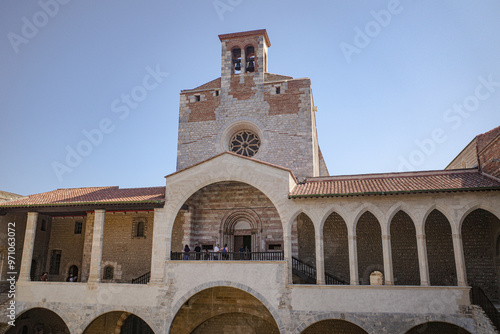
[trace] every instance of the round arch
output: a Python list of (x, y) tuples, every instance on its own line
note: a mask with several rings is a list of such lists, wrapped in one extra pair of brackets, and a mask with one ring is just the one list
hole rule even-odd
[(436, 321), (428, 321), (413, 327), (404, 333), (407, 334), (431, 334), (440, 333), (461, 334), (471, 334), (471, 332), (456, 324), (450, 322)]
[[(17, 314), (16, 320), (15, 327), (10, 326), (6, 333), (7, 334), (13, 334), (17, 333), (17, 328), (21, 328), (25, 326), (32, 330), (37, 329), (42, 329), (47, 332), (50, 332), (50, 328), (53, 326), (60, 329), (64, 325), (64, 333), (70, 334), (68, 324), (72, 322), (67, 319), (66, 320), (57, 312), (49, 308), (33, 307), (22, 310), (22, 311)], [(29, 317), (24, 316), (29, 313)]]
[[(171, 204), (168, 208), (165, 204), (165, 209), (176, 214), (172, 214), (168, 222), (168, 226), (170, 226), (170, 230), (167, 232), (171, 235), (175, 218), (175, 216), (189, 198), (198, 191), (208, 186), (222, 182), (240, 182), (256, 189), (263, 193), (271, 202), (276, 209), (283, 225), (285, 214), (285, 209), (283, 205), (279, 205), (280, 201), (276, 189), (265, 189), (256, 181), (252, 179), (234, 175), (227, 175), (223, 176), (211, 178), (197, 182), (193, 185), (181, 195), (171, 199)], [(242, 176), (245, 173), (241, 172)], [(184, 187), (188, 185), (183, 185)]]
[(85, 334), (87, 330), (91, 327), (94, 322), (100, 318), (107, 315), (114, 314), (115, 322), (112, 327), (113, 331), (117, 328), (121, 328), (124, 322), (129, 315), (133, 315), (140, 319), (155, 333), (160, 333), (159, 329), (153, 327), (150, 320), (144, 315), (139, 315), (136, 310), (129, 310), (127, 306), (122, 309), (110, 308), (105, 310), (101, 310), (101, 312), (95, 314), (91, 317), (87, 317), (80, 327), (85, 328), (82, 333)]
[[(342, 318), (338, 317), (327, 319), (326, 320), (324, 316), (318, 315), (311, 318), (306, 322), (304, 322), (300, 328), (297, 328), (294, 333), (299, 334), (312, 334), (320, 332), (321, 333), (331, 333), (335, 330), (339, 330), (338, 326), (339, 327), (344, 326), (346, 333), (359, 334), (369, 334), (363, 327), (363, 323), (356, 318), (352, 317), (347, 314), (345, 314)], [(306, 328), (303, 330), (299, 329), (301, 328)], [(327, 328), (322, 328), (323, 326)]]
[(283, 323), (277, 310), (262, 294), (248, 286), (238, 283), (230, 281), (213, 281), (211, 282), (207, 282), (192, 289), (185, 293), (172, 307), (170, 314), (166, 319), (166, 323), (170, 329), (171, 328), (173, 321), (183, 306), (193, 297), (199, 293), (212, 288), (222, 287), (233, 288), (249, 295), (257, 300), (265, 307), (272, 317), (280, 331), (283, 327)]
[(216, 143), (216, 153), (222, 153), (229, 150), (229, 141), (233, 134), (241, 130), (247, 129), (252, 131), (256, 133), (261, 140), (261, 145), (258, 153), (265, 150), (268, 142), (268, 136), (267, 132), (260, 130), (266, 128), (265, 124), (256, 119), (248, 117), (242, 117), (235, 120), (233, 119), (227, 122), (222, 126), (221, 131), (218, 132)]

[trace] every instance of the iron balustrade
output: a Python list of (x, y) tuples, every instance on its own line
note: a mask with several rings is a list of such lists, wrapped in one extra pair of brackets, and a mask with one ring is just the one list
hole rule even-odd
[(500, 330), (500, 314), (494, 305), (489, 299), (482, 289), (476, 286), (472, 286), (471, 291), (471, 303), (481, 307), (490, 319), (497, 330)]
[(284, 255), (283, 251), (261, 252), (194, 252), (190, 252), (171, 252), (171, 260), (198, 261), (219, 261), (223, 260), (236, 261), (284, 261)]
[(149, 282), (150, 278), (150, 276), (151, 272), (147, 272), (147, 273), (134, 279), (133, 278), (131, 284), (147, 284)]
[[(294, 274), (304, 278), (312, 283), (312, 282), (316, 283), (316, 276), (317, 278), (316, 268), (298, 259), (299, 258), (292, 257), (292, 267)], [(325, 281), (326, 285), (349, 285), (349, 283), (330, 274), (325, 272)]]

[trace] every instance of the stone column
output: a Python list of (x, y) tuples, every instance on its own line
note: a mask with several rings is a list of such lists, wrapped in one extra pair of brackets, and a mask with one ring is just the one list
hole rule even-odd
[[(33, 252), (37, 226), (38, 212), (28, 212), (27, 219), (23, 249), (22, 255), (21, 266), (19, 274), (18, 281), (30, 281), (30, 275)], [(7, 269), (7, 273), (12, 270)]]
[(284, 252), (284, 258), (287, 263), (287, 270), (288, 284), (293, 284), (292, 263), (292, 237), (289, 233), (287, 228), (285, 226), (284, 231), (284, 248), (283, 246)]
[(165, 269), (165, 261), (170, 260), (171, 242), (171, 232), (168, 233), (166, 212), (164, 208), (156, 208), (154, 211), (154, 223), (152, 247), (151, 266), (151, 272), (150, 283), (159, 284), (164, 283)]
[(316, 252), (316, 276), (317, 281), (316, 284), (321, 285), (327, 284), (325, 283), (324, 254), (324, 247), (323, 232), (318, 229), (316, 232), (315, 236)]
[(358, 269), (357, 250), (357, 246), (356, 235), (348, 235), (349, 258), (350, 276), (350, 284), (353, 285), (359, 285)]
[(90, 267), (92, 248), (93, 231), (94, 223), (94, 212), (91, 213), (87, 213), (85, 220), (85, 229), (83, 250), (82, 263), (80, 274), (79, 274), (81, 282), (88, 282), (89, 275), (90, 271)]
[(241, 50), (241, 73), (246, 73), (246, 51), (243, 47)]
[(461, 234), (457, 234), (453, 233), (453, 244), (456, 267), (457, 275), (457, 280), (458, 286), (468, 286), (467, 281), (464, 253), (463, 249), (462, 236)]
[(95, 210), (94, 225), (93, 231), (92, 244), (90, 264), (90, 270), (88, 282), (91, 283), (99, 283), (101, 278), (101, 266), (102, 258), (103, 240), (105, 217), (105, 210)]
[(425, 232), (423, 226), (417, 227), (417, 248), (419, 264), (419, 268), (420, 276), (421, 286), (430, 286), (430, 282), (428, 262), (427, 256), (426, 243), (426, 237)]
[(382, 235), (383, 256), (384, 266), (384, 273), (385, 285), (394, 285), (393, 270), (392, 255), (391, 242), (390, 235)]

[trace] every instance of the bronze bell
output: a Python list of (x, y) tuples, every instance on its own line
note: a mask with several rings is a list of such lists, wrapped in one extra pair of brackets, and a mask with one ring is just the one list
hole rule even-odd
[(246, 71), (247, 69), (247, 72), (253, 72), (254, 70), (254, 61), (252, 60), (249, 61)]
[(235, 69), (236, 71), (240, 71), (241, 69), (241, 62), (237, 62), (236, 64), (235, 62)]

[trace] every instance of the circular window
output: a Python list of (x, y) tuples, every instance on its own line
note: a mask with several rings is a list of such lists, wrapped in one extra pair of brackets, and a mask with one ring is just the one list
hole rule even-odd
[(231, 151), (244, 156), (251, 157), (255, 155), (258, 151), (260, 146), (260, 140), (258, 136), (254, 132), (246, 130), (238, 132), (234, 134), (230, 141), (230, 149)]

